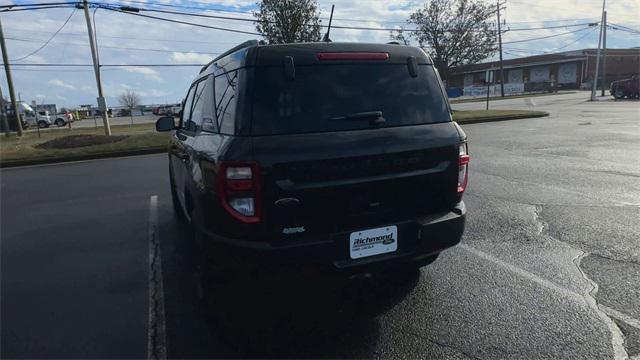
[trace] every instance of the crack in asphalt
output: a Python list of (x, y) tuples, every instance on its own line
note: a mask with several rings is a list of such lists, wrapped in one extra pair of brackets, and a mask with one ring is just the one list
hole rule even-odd
[[(599, 305), (595, 297), (599, 289), (598, 284), (587, 276), (580, 265), (582, 259), (591, 254), (550, 235), (548, 222), (544, 221), (542, 215), (544, 208), (544, 204), (534, 204), (534, 220), (538, 226), (538, 236), (543, 235), (562, 243), (580, 252), (580, 254), (571, 260), (583, 278), (589, 286), (583, 294), (581, 294), (588, 306), (594, 310), (609, 329), (611, 336), (611, 343), (614, 353), (614, 358), (618, 360), (629, 359), (626, 349), (625, 344), (625, 337), (621, 330), (612, 318), (610, 314), (602, 309), (603, 305)], [(623, 319), (617, 319), (626, 322)]]
[(548, 226), (546, 222), (543, 221), (541, 216), (543, 208), (543, 205), (539, 204), (531, 204), (534, 208), (534, 220), (538, 226), (537, 225), (538, 229), (537, 235), (540, 236), (544, 234), (545, 232), (547, 236), (549, 231), (544, 232), (546, 228), (548, 230)]
[(622, 332), (618, 326), (607, 313), (602, 310), (597, 302), (595, 296), (598, 290), (598, 284), (587, 276), (580, 266), (580, 263), (583, 258), (590, 254), (581, 250), (582, 253), (572, 260), (584, 279), (592, 288), (587, 290), (583, 296), (590, 307), (596, 312), (609, 328), (612, 337), (611, 341), (614, 352), (614, 358), (617, 360), (628, 359), (628, 355), (625, 346), (625, 338)]
[(640, 262), (632, 259), (618, 259), (608, 256), (604, 255), (600, 253), (590, 253), (591, 256), (600, 257), (600, 258), (612, 261), (623, 263), (635, 264), (640, 265)]

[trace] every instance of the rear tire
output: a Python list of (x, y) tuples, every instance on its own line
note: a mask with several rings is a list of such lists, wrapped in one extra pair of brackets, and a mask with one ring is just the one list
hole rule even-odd
[(55, 125), (59, 127), (63, 127), (64, 126), (66, 122), (63, 119), (59, 118), (55, 120)]

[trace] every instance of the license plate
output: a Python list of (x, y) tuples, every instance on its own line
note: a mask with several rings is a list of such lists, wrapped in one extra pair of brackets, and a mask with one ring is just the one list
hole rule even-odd
[(397, 226), (389, 226), (378, 228), (365, 230), (354, 232), (350, 234), (350, 255), (351, 259), (355, 259), (393, 252), (397, 250), (398, 241), (397, 230)]

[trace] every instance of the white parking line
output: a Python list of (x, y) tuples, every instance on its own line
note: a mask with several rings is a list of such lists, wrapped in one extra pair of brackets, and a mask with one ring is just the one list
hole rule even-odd
[(147, 359), (167, 359), (166, 340), (166, 334), (162, 269), (158, 228), (158, 208), (157, 203), (158, 199), (157, 195), (150, 196), (149, 211), (149, 226), (148, 230), (149, 248), (149, 255), (148, 284), (149, 288), (148, 319), (147, 346)]
[[(562, 287), (548, 280), (538, 276), (528, 271), (503, 261), (487, 253), (464, 244), (460, 244), (458, 247), (472, 254), (495, 264), (519, 276), (557, 292), (565, 296), (587, 304), (590, 308), (594, 310), (607, 326), (611, 334), (611, 343), (615, 360), (624, 360), (629, 358), (624, 347), (624, 339), (620, 330), (607, 313), (600, 308), (592, 295), (592, 291), (597, 289), (597, 285), (589, 279), (583, 274), (583, 277), (590, 282), (593, 288), (585, 290), (585, 294), (582, 295)], [(584, 252), (581, 256), (585, 256)], [(623, 321), (625, 319), (618, 319)]]

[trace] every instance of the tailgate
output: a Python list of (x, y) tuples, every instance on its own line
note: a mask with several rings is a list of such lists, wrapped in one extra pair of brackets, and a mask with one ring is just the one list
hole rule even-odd
[(255, 137), (253, 141), (254, 157), (263, 169), (264, 183), (265, 230), (269, 237), (298, 236), (321, 233), (330, 233), (393, 223), (452, 208), (456, 201), (457, 166), (459, 136), (452, 122), (423, 125), (341, 132)]

